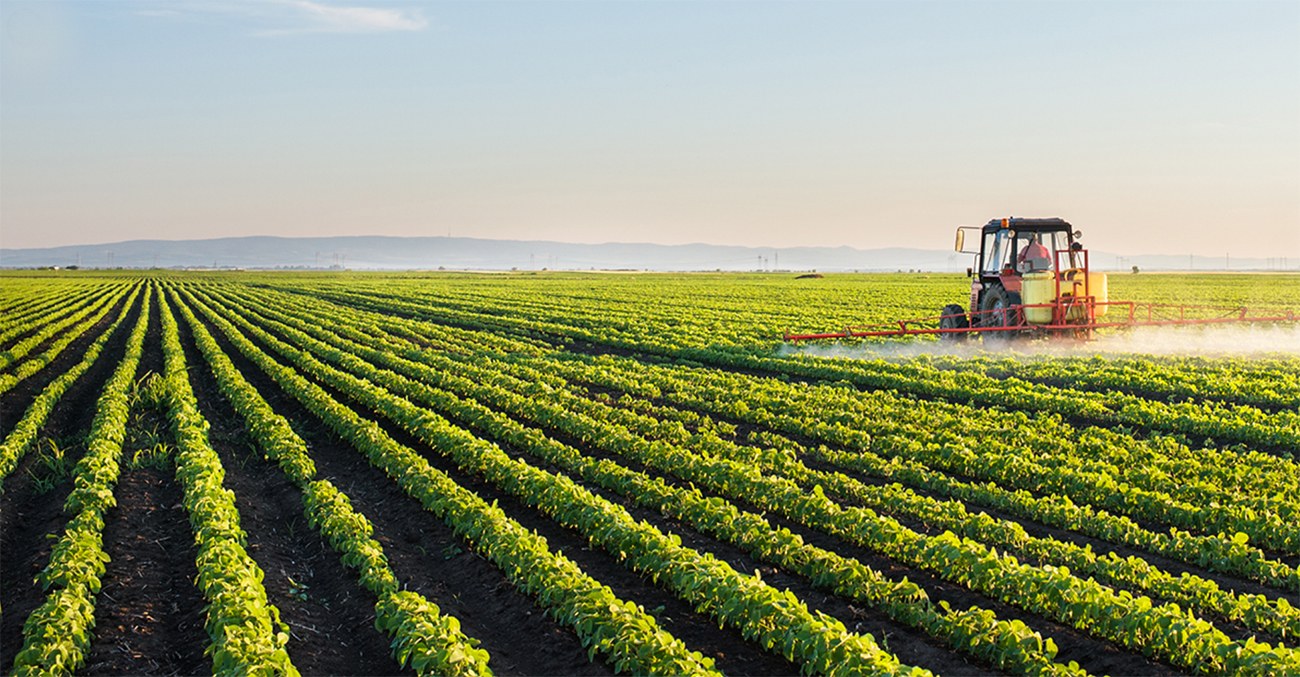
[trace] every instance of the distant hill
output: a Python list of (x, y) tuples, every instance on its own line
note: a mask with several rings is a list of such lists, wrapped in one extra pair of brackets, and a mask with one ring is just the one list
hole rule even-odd
[[(749, 270), (886, 271), (909, 270), (957, 272), (970, 265), (971, 256), (942, 251), (904, 248), (858, 249), (845, 246), (771, 248), (702, 244), (666, 245), (639, 243), (580, 244), (545, 241), (496, 240), (454, 237), (402, 237), (356, 236), (312, 238), (246, 237), (196, 240), (137, 240), (106, 244), (24, 249), (0, 249), (0, 268), (64, 267), (187, 268), (410, 270), (446, 269), (451, 270), (558, 270), (745, 271)], [(1145, 270), (1223, 270), (1226, 264), (1232, 270), (1276, 268), (1276, 260), (1172, 256), (1119, 256), (1102, 252), (1092, 252), (1093, 267), (1128, 270), (1134, 264)]]
[(79, 265), (83, 267), (168, 268), (328, 269), (342, 267), (361, 270), (444, 269), (457, 270), (538, 270), (542, 269), (691, 271), (696, 270), (815, 270), (834, 271), (863, 270), (962, 270), (968, 257), (933, 251), (899, 248), (862, 250), (846, 247), (767, 248), (702, 244), (666, 245), (635, 243), (580, 244), (544, 241), (495, 240), (453, 237), (393, 237), (361, 236), (314, 238), (248, 237), (180, 241), (140, 240), (106, 244), (33, 249), (0, 249), (0, 268)]

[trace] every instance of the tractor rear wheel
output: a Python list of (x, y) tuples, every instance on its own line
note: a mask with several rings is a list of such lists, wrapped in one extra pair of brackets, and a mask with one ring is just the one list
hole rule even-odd
[[(981, 302), (981, 327), (1012, 327), (1022, 324), (1021, 311), (1016, 307), (1022, 304), (1020, 293), (1008, 291), (999, 284), (994, 284), (987, 289)], [(991, 331), (982, 333), (985, 343), (1002, 344), (1017, 336), (1015, 331)]]
[[(948, 304), (943, 309), (939, 325), (940, 329), (964, 329), (970, 326), (965, 310), (960, 304)], [(940, 341), (951, 342), (963, 341), (970, 335), (964, 332), (955, 332), (951, 333), (939, 333)]]

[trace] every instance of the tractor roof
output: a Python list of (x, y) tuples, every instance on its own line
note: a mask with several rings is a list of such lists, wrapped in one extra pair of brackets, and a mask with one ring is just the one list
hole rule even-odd
[(1049, 232), (1062, 231), (1069, 232), (1073, 230), (1073, 226), (1065, 220), (1056, 217), (1048, 218), (1028, 218), (1012, 217), (1005, 219), (991, 219), (983, 228), (984, 232), (994, 231), (1006, 227), (1017, 231), (1040, 232)]

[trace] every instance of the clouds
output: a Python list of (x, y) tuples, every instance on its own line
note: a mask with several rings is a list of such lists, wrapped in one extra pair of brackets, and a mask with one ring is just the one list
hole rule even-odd
[(370, 33), (423, 30), (428, 22), (416, 11), (401, 9), (384, 9), (368, 7), (348, 7), (331, 5), (309, 0), (280, 0), (285, 9), (286, 18), (293, 19), (299, 24), (295, 27), (262, 31), (268, 35), (294, 33)]
[(403, 8), (385, 8), (369, 6), (346, 6), (331, 2), (312, 0), (173, 0), (164, 4), (153, 5), (136, 13), (142, 16), (163, 19), (191, 19), (209, 17), (222, 17), (246, 25), (250, 33), (261, 36), (280, 36), (317, 33), (350, 34), (366, 34), (419, 31), (427, 28), (428, 22), (418, 10)]

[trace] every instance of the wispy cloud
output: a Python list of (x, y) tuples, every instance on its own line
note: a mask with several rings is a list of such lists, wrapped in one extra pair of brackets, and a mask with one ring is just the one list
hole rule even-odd
[(424, 30), (429, 24), (418, 10), (403, 8), (386, 8), (370, 6), (345, 5), (315, 0), (172, 0), (164, 4), (156, 4), (136, 12), (140, 15), (161, 18), (197, 18), (205, 16), (220, 16), (235, 19), (244, 24), (252, 34), (264, 36), (279, 36), (312, 33), (379, 33)]
[(427, 22), (417, 11), (368, 7), (338, 6), (304, 0), (279, 0), (286, 8), (296, 13), (301, 23), (295, 28), (282, 29), (278, 32), (309, 32), (362, 33), (421, 30), (428, 26)]

